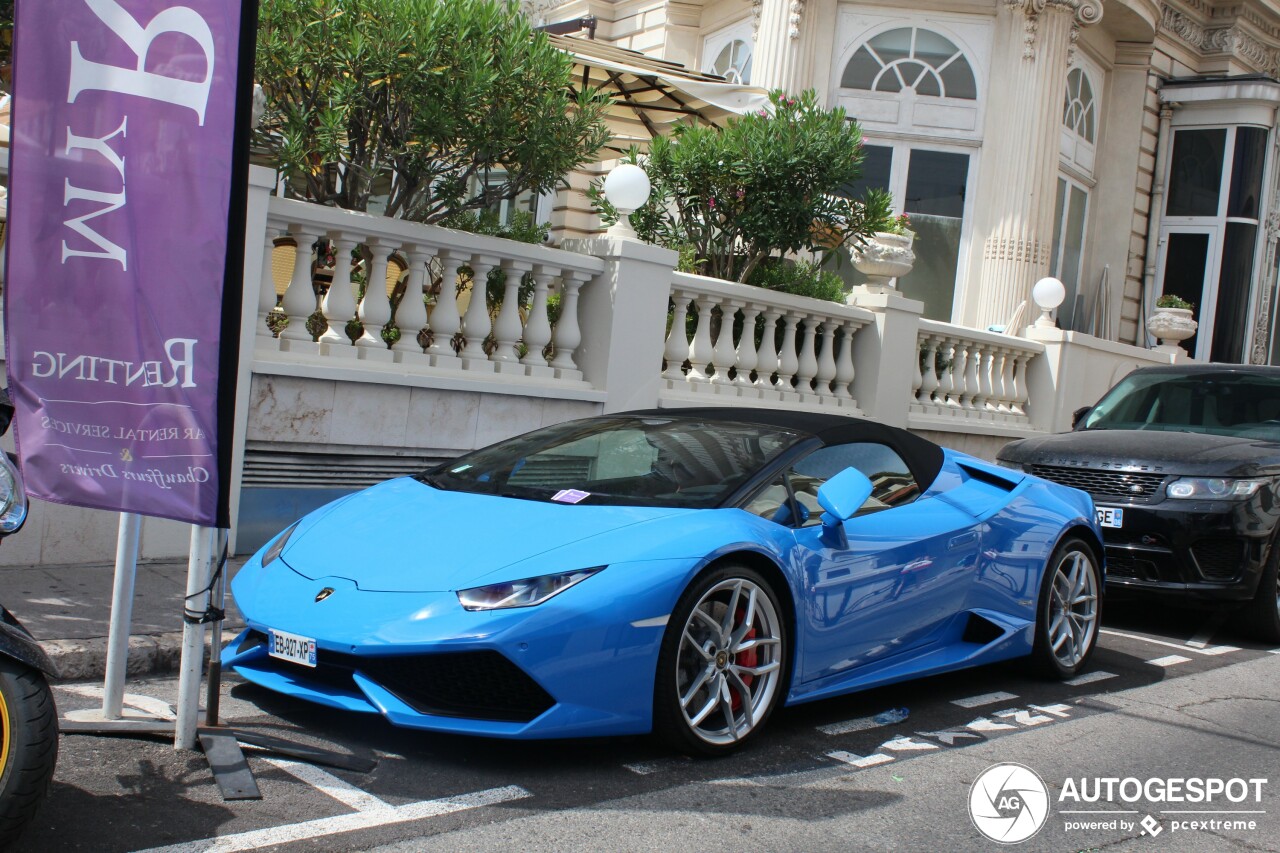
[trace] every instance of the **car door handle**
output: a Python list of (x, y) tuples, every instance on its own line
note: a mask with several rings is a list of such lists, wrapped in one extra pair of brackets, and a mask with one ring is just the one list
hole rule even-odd
[(976, 543), (978, 539), (978, 533), (974, 530), (951, 538), (948, 544), (948, 549), (953, 550), (965, 547)]

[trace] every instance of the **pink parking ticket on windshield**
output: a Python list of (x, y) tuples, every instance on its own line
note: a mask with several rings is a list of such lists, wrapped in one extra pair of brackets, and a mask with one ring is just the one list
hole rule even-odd
[(575, 504), (590, 496), (589, 492), (573, 489), (567, 489), (558, 492), (551, 497), (553, 501)]

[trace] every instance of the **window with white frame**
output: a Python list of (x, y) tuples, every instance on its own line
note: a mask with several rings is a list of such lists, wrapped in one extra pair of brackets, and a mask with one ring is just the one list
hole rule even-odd
[[(862, 179), (848, 190), (857, 198), (869, 186), (887, 190), (893, 195), (895, 212), (908, 214), (916, 237), (913, 248), (917, 258), (911, 272), (896, 283), (903, 295), (922, 301), (926, 318), (948, 321), (952, 320), (965, 236), (980, 123), (979, 80), (973, 59), (961, 46), (961, 39), (929, 21), (904, 27), (899, 17), (850, 40), (835, 69), (836, 101), (859, 119), (865, 137)], [(981, 34), (975, 27), (969, 26), (969, 35)]]
[(1061, 131), (1061, 153), (1064, 160), (1074, 165), (1086, 174), (1092, 175), (1097, 141), (1098, 107), (1094, 86), (1084, 68), (1075, 66), (1068, 74)]
[(718, 75), (726, 78), (731, 83), (750, 84), (753, 49), (754, 45), (751, 23), (748, 19), (709, 35), (704, 42), (702, 67), (704, 72)]
[(846, 65), (841, 77), (841, 86), (845, 88), (892, 93), (912, 90), (918, 95), (975, 100), (977, 96), (975, 77), (968, 61), (961, 50), (950, 40), (937, 32), (919, 27), (903, 27), (889, 30), (872, 37), (857, 50)]
[(1096, 147), (1099, 138), (1100, 88), (1101, 71), (1081, 55), (1067, 74), (1060, 131), (1060, 172), (1057, 182), (1049, 273), (1063, 282), (1067, 295), (1058, 312), (1058, 324), (1065, 329), (1081, 329), (1088, 318), (1081, 278), (1083, 254), (1087, 232), (1089, 197), (1092, 186)]
[(1059, 325), (1064, 329), (1076, 329), (1083, 320), (1085, 313), (1080, 285), (1080, 275), (1089, 200), (1089, 191), (1084, 185), (1066, 175), (1060, 175), (1057, 181), (1054, 215), (1054, 224), (1049, 274), (1063, 282), (1067, 294), (1058, 312)]

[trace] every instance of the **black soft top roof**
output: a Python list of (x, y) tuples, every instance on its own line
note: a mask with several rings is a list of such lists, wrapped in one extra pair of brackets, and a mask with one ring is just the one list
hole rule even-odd
[(904, 429), (888, 426), (872, 420), (833, 414), (743, 407), (703, 407), (699, 408), (668, 408), (620, 412), (616, 416), (655, 417), (750, 423), (800, 432), (813, 436), (827, 446), (862, 441), (884, 444), (896, 450), (911, 470), (922, 491), (927, 490), (938, 474), (944, 457), (941, 447)]

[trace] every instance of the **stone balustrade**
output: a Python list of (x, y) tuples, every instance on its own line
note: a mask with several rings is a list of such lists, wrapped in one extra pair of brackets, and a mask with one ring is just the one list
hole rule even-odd
[[(787, 404), (794, 407), (824, 407), (861, 415), (850, 388), (856, 375), (852, 341), (859, 329), (873, 321), (873, 313), (862, 309), (679, 272), (673, 274), (670, 290), (672, 316), (665, 347), (662, 396), (667, 399), (746, 404)], [(688, 335), (687, 325), (696, 327), (691, 339)]]
[(1029, 410), (1032, 405), (1027, 363), (1045, 351), (1044, 344), (1007, 335), (987, 332), (921, 318), (918, 331), (919, 358), (915, 367), (908, 422), (916, 428), (938, 427), (937, 421), (963, 421), (1024, 427), (1031, 426)]
[[(255, 350), (259, 357), (285, 352), (334, 361), (360, 360), (364, 366), (387, 365), (400, 372), (451, 374), (474, 378), (501, 375), (566, 386), (585, 387), (576, 357), (582, 334), (577, 316), (580, 289), (604, 269), (601, 259), (571, 252), (273, 197), (268, 203), (258, 298)], [(292, 273), (282, 296), (278, 296), (273, 274), (273, 252), (281, 252), (281, 238), (292, 239)], [(403, 294), (394, 308), (385, 283), (391, 261), (406, 269)], [(368, 285), (359, 301), (350, 258), (359, 247), (367, 261), (362, 270)], [(471, 298), (471, 293), (484, 294), (484, 283), (500, 282), (504, 298), (494, 315), (484, 298)], [(327, 271), (317, 269), (316, 245), (325, 242), (334, 262)], [(318, 272), (331, 277), (325, 287)]]

